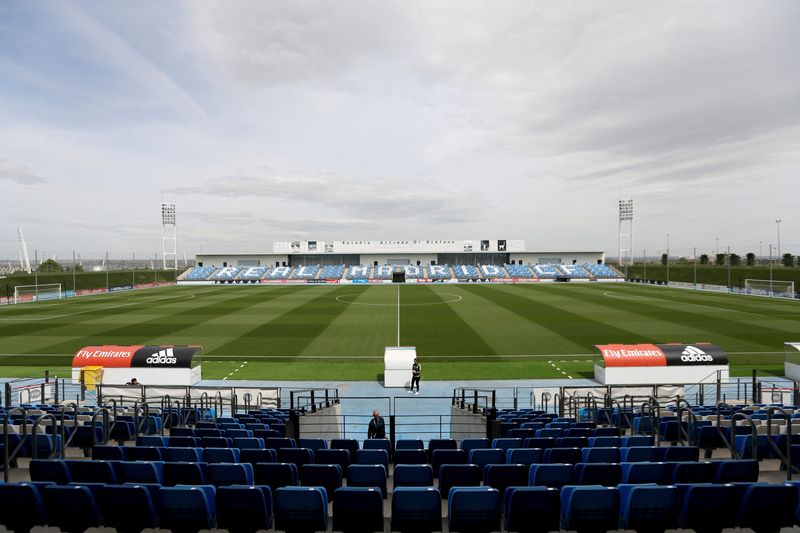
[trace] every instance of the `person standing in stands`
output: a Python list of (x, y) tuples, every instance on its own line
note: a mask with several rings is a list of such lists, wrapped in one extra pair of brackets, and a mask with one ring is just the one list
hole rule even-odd
[(373, 439), (386, 439), (385, 424), (384, 419), (380, 416), (378, 410), (373, 410), (373, 416), (369, 423), (368, 430), (368, 438)]
[[(421, 366), (419, 363), (418, 358), (415, 358), (412, 367), (412, 371), (411, 388), (409, 392), (414, 392), (414, 394), (419, 394), (419, 387), (421, 372)], [(413, 390), (416, 384), (416, 391)]]

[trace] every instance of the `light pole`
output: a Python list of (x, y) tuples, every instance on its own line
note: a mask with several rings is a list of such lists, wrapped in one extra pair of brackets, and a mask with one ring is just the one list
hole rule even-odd
[(780, 224), (782, 220), (783, 219), (776, 219), (775, 222), (776, 222), (777, 230), (777, 257), (778, 261), (781, 261), (782, 257), (781, 253), (780, 232)]
[(716, 255), (718, 255), (719, 251), (719, 238), (718, 236), (714, 239), (716, 239), (715, 252), (715, 261), (716, 259)]
[(763, 241), (760, 240), (759, 243), (759, 249), (758, 260), (759, 264), (761, 264), (762, 258), (762, 245)]
[(670, 233), (666, 234), (666, 270), (667, 286), (669, 283), (669, 265), (670, 245)]
[(643, 249), (643, 277), (646, 282), (647, 277), (646, 273), (647, 265), (647, 258), (646, 249)]

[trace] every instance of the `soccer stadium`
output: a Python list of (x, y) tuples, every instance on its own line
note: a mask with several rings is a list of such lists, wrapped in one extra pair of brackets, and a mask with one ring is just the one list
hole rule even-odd
[(207, 2), (34, 2), (0, 5), (0, 205), (0, 458), (0, 531), (51, 533), (227, 532), (236, 533), (789, 532), (800, 528), (800, 389), (800, 233), (796, 213), (800, 70), (795, 55), (800, 6), (786, 3), (509, 3)]

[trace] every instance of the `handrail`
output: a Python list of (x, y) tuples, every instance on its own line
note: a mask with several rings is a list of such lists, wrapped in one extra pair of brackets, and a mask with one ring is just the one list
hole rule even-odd
[[(736, 426), (735, 422), (738, 418), (744, 420), (751, 426), (751, 437), (752, 435), (751, 450), (752, 458), (758, 460), (758, 442), (757, 444), (758, 431), (756, 426), (751, 417), (744, 413), (736, 411), (729, 405), (723, 402), (717, 403), (717, 428), (723, 442), (731, 453), (731, 458), (739, 460), (743, 458), (735, 448)], [(727, 409), (731, 412), (730, 423), (730, 440), (726, 438), (721, 426), (721, 412), (723, 407)]]
[[(149, 410), (149, 404), (145, 402), (140, 402), (138, 399), (134, 404), (135, 437), (138, 437), (142, 432), (142, 428), (145, 424), (149, 424), (150, 411)], [(139, 411), (141, 407), (143, 417), (140, 418)]]
[(541, 394), (540, 401), (541, 399), (541, 405), (544, 411), (547, 412), (549, 407), (549, 403), (552, 398), (552, 394), (548, 391), (543, 391)]
[[(676, 400), (676, 406), (678, 422), (678, 441), (680, 445), (684, 445), (683, 441), (685, 435), (686, 441), (689, 446), (693, 445), (695, 429), (697, 428), (697, 417), (688, 401), (684, 398), (678, 397)], [(688, 414), (692, 424), (687, 423), (686, 431), (684, 431), (683, 424), (682, 407), (685, 403), (686, 407), (685, 409)]]
[[(22, 407), (14, 407), (7, 411), (3, 420), (4, 438), (4, 462), (3, 466), (4, 474), (4, 481), (8, 483), (10, 464), (15, 458), (24, 445), (27, 433), (27, 410)], [(22, 437), (13, 452), (10, 452), (9, 447), (9, 425), (8, 423), (11, 415), (16, 412), (20, 412), (23, 416), (22, 421)]]
[[(56, 437), (56, 432), (57, 420), (52, 413), (43, 413), (34, 421), (31, 429), (32, 449), (32, 459), (38, 459), (38, 440), (36, 437), (36, 431), (39, 426), (39, 423), (45, 419), (49, 419), (52, 421), (53, 433), (52, 437), (53, 439), (53, 448), (47, 457), (48, 459), (53, 457), (57, 451), (56, 446), (57, 442)], [(47, 437), (47, 431), (45, 428), (45, 434)]]
[[(108, 408), (109, 402), (112, 406), (111, 412), (113, 420), (111, 421), (109, 429), (109, 435), (114, 429), (116, 425), (117, 421), (117, 403), (116, 399), (112, 398), (105, 401), (100, 407)], [(109, 440), (108, 438), (105, 440)]]
[(731, 439), (729, 440), (725, 435), (721, 425), (722, 419), (722, 411), (723, 407), (732, 415), (735, 411), (729, 404), (722, 402), (718, 402), (716, 408), (716, 425), (720, 438), (725, 446), (730, 451), (732, 458), (739, 458), (734, 449), (732, 442), (735, 441), (735, 429), (733, 429), (733, 424), (731, 421), (730, 432)]
[(258, 404), (258, 410), (260, 410), (263, 406), (263, 395), (261, 391), (259, 391), (256, 396)]
[(640, 409), (640, 416), (644, 417), (646, 412), (650, 419), (651, 431), (654, 438), (654, 444), (659, 447), (660, 443), (660, 434), (659, 430), (660, 420), (660, 405), (654, 396), (649, 396), (647, 400), (642, 405)]
[[(79, 411), (77, 403), (73, 402), (71, 402), (62, 405), (59, 410), (61, 422), (60, 427), (60, 431), (62, 438), (61, 458), (65, 459), (65, 450), (74, 438), (77, 432)], [(66, 434), (66, 422), (65, 417), (66, 411), (71, 407), (73, 411), (73, 430), (67, 438)]]
[[(767, 439), (773, 449), (774, 449), (782, 463), (786, 467), (787, 475), (787, 481), (791, 481), (793, 472), (800, 473), (800, 469), (794, 466), (792, 460), (792, 429), (791, 418), (788, 412), (782, 408), (777, 406), (771, 406), (767, 412)], [(780, 450), (778, 445), (772, 440), (772, 413), (779, 412), (785, 416), (787, 429), (786, 440), (786, 452), (785, 454)]]
[(221, 391), (218, 390), (215, 395), (215, 407), (218, 406), (219, 410), (215, 414), (216, 418), (224, 416), (224, 403)]
[(554, 413), (559, 416), (563, 416), (563, 399), (560, 393), (554, 393), (552, 396)]
[(238, 395), (234, 392), (231, 396), (231, 416), (235, 418), (235, 415), (238, 414)]
[(103, 446), (108, 442), (110, 431), (110, 411), (105, 407), (101, 407), (96, 409), (92, 415), (90, 422), (92, 428), (91, 435), (91, 447), (93, 447), (97, 444), (96, 439), (96, 423), (98, 415), (103, 414), (102, 426), (103, 430), (103, 439), (101, 443)]
[[(627, 423), (627, 427), (632, 430), (633, 424), (632, 418), (634, 411), (635, 407), (634, 402), (634, 397), (628, 394), (624, 394), (622, 400), (622, 410), (620, 416), (624, 418)], [(628, 399), (630, 403), (630, 409), (628, 409)]]

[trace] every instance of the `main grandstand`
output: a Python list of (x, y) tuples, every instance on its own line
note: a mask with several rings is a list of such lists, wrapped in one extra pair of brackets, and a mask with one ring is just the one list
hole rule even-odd
[(528, 251), (523, 240), (414, 240), (362, 241), (308, 241), (274, 242), (272, 253), (207, 253), (196, 256), (196, 265), (177, 278), (179, 282), (250, 283), (300, 283), (329, 282), (352, 283), (383, 282), (446, 282), (469, 281), (497, 282), (557, 280), (621, 280), (622, 273), (605, 264), (605, 253), (593, 251), (559, 252)]

